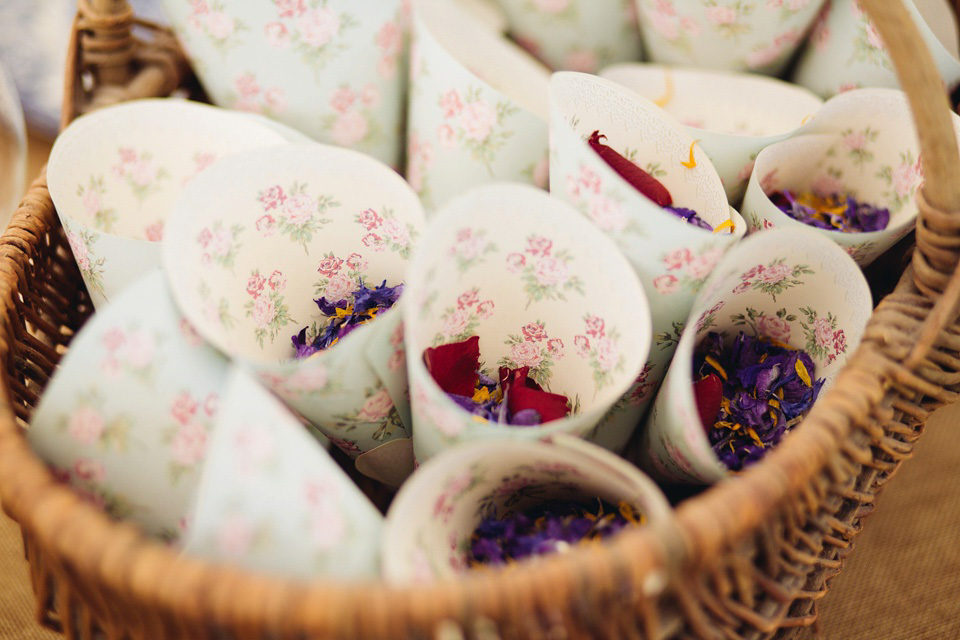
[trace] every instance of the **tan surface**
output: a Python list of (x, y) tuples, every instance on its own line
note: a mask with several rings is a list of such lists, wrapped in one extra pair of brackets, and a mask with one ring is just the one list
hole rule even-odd
[[(960, 638), (960, 499), (957, 495), (960, 483), (960, 405), (937, 414), (918, 445), (915, 459), (908, 461), (879, 498), (876, 513), (870, 517), (842, 574), (836, 579), (821, 608), (822, 638), (829, 640), (935, 640)], [(17, 525), (0, 514), (0, 638), (11, 640), (48, 640), (62, 637), (41, 628), (34, 621), (34, 604)], [(32, 139), (28, 161), (29, 176), (35, 176), (44, 162), (50, 145)], [(811, 632), (802, 634), (804, 639), (817, 637)]]

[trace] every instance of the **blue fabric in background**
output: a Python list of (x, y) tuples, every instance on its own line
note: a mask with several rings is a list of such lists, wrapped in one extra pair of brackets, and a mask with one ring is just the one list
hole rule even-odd
[[(57, 133), (62, 95), (68, 39), (77, 4), (76, 0), (0, 0), (0, 62), (12, 75), (21, 99), (27, 126), (31, 133), (40, 137), (52, 139)], [(165, 20), (157, 0), (130, 0), (136, 17), (166, 24)]]

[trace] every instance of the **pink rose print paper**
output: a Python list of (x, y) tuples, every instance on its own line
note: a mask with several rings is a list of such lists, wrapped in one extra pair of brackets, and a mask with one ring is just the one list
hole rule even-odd
[(737, 71), (747, 71), (776, 75), (780, 73), (800, 44), (825, 0), (635, 0), (638, 9), (640, 26), (648, 55), (654, 61), (669, 64)]
[[(872, 309), (870, 291), (858, 266), (841, 248), (812, 229), (780, 229), (750, 236), (725, 256), (716, 267), (694, 305), (683, 329), (670, 338), (677, 345), (674, 358), (645, 425), (635, 454), (644, 470), (660, 481), (700, 484), (714, 483), (730, 473), (713, 451), (697, 412), (693, 391), (693, 354), (697, 346), (712, 331), (731, 341), (740, 333), (765, 337), (807, 352), (816, 367), (811, 377), (824, 380), (824, 388), (829, 386), (858, 344)], [(778, 446), (791, 446), (788, 435)]]
[[(657, 384), (663, 379), (674, 345), (659, 338), (685, 319), (696, 295), (723, 254), (747, 232), (740, 216), (728, 205), (723, 186), (708, 157), (677, 121), (653, 103), (634, 92), (611, 81), (586, 74), (563, 72), (555, 74), (551, 81), (551, 193), (569, 203), (611, 239), (630, 262), (639, 277), (651, 305), (655, 343), (651, 348), (645, 376), (636, 379), (630, 396), (618, 404), (593, 436), (597, 442), (608, 442), (607, 430), (616, 432), (618, 422), (645, 409)], [(691, 225), (658, 206), (615, 172), (587, 142), (595, 130), (605, 134), (612, 149), (659, 181), (670, 192), (674, 205), (693, 210), (717, 232)]]
[(75, 120), (58, 137), (51, 152), (47, 173), (49, 189), (62, 223), (68, 229), (68, 239), (94, 305), (99, 307), (160, 263), (159, 243), (163, 238), (166, 219), (184, 185), (221, 157), (237, 151), (285, 143), (285, 139), (262, 124), (228, 112), (197, 103), (167, 100), (139, 100), (108, 108)]
[(383, 574), (391, 584), (427, 583), (453, 577), (467, 570), (471, 535), (479, 523), (486, 517), (501, 517), (543, 501), (561, 498), (601, 498), (616, 504), (622, 501), (633, 506), (645, 516), (648, 526), (663, 522), (670, 514), (666, 500), (654, 483), (630, 464), (600, 447), (571, 436), (559, 434), (542, 441), (519, 441), (507, 447), (496, 441), (462, 443), (442, 453), (423, 465), (397, 495), (388, 513), (382, 541)]
[(408, 130), (407, 179), (421, 198), (427, 210), (434, 210), (469, 187), (497, 180), (523, 181), (546, 187), (547, 121), (547, 91), (549, 71), (523, 51), (498, 34), (478, 27), (462, 8), (446, 0), (417, 0), (414, 22), (414, 49), (411, 67), (411, 91)]
[(383, 516), (309, 433), (304, 425), (249, 373), (234, 366), (225, 385), (221, 412), (216, 422), (184, 546), (184, 553), (219, 561), (270, 574), (305, 579), (321, 576), (349, 579), (369, 578), (378, 574), (378, 553)]
[[(440, 211), (408, 276), (404, 319), (416, 458), (421, 462), (457, 442), (479, 438), (530, 439), (561, 432), (583, 436), (595, 427), (602, 416), (624, 395), (640, 373), (647, 356), (650, 342), (647, 301), (632, 269), (607, 238), (564, 203), (532, 187), (519, 185), (492, 185), (471, 190)], [(567, 417), (532, 427), (503, 426), (479, 420), (451, 400), (428, 373), (423, 361), (424, 349), (465, 340), (478, 335), (481, 365), (495, 374), (499, 367), (529, 367), (529, 375), (546, 391), (567, 396), (571, 411)], [(612, 446), (625, 444), (638, 418), (611, 437)]]
[(394, 403), (406, 404), (406, 371), (395, 363), (394, 345), (372, 349), (381, 329), (392, 337), (400, 320), (398, 309), (389, 309), (327, 349), (299, 360), (292, 338), (305, 329), (309, 342), (329, 323), (314, 300), (340, 301), (363, 285), (369, 287), (403, 285), (410, 255), (422, 232), (423, 214), (418, 200), (402, 178), (376, 160), (351, 151), (315, 144), (282, 147), (228, 158), (196, 180), (184, 194), (168, 226), (164, 263), (179, 304), (201, 334), (219, 349), (246, 364), (263, 383), (352, 457), (409, 434)]
[[(816, 22), (793, 76), (793, 81), (827, 98), (854, 88), (878, 87), (899, 88), (897, 77), (883, 41), (875, 27), (856, 0), (833, 0)], [(949, 89), (955, 87), (960, 80), (960, 56), (955, 15), (946, 2), (936, 2), (905, 0), (905, 5), (923, 37), (923, 42), (931, 52), (942, 79)]]
[[(908, 103), (903, 92), (887, 89), (863, 89), (838, 95), (827, 102), (821, 112), (802, 129), (797, 137), (772, 145), (758, 155), (742, 210), (752, 232), (773, 228), (800, 228), (808, 226), (783, 213), (769, 198), (778, 191), (809, 192), (822, 196), (838, 193), (889, 211), (890, 219), (886, 228), (877, 231), (846, 233), (817, 229), (816, 231), (842, 247), (864, 268), (914, 228), (918, 211), (915, 193), (923, 182), (923, 168)], [(954, 131), (960, 137), (960, 117), (953, 113)]]
[(188, 320), (176, 310), (162, 273), (156, 268), (125, 291), (108, 308), (100, 312), (76, 336), (36, 410), (28, 435), (31, 445), (59, 477), (82, 496), (115, 518), (135, 522), (151, 535), (174, 543), (184, 534), (189, 507), (197, 489), (215, 421), (218, 415), (227, 364), (224, 358), (201, 340)]
[(274, 2), (228, 2), (221, 0), (164, 0), (163, 5), (178, 36), (196, 67), (198, 76), (214, 103), (227, 108), (267, 116), (288, 125), (318, 141), (361, 151), (395, 167), (399, 164), (403, 142), (400, 132), (406, 93), (409, 5), (405, 0), (383, 0), (358, 4), (350, 0), (278, 0)]

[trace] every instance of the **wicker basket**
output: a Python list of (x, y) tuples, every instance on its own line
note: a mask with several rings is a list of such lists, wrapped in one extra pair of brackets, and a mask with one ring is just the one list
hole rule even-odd
[[(829, 578), (836, 574), (878, 492), (909, 453), (931, 410), (954, 400), (960, 390), (960, 275), (954, 272), (960, 255), (960, 213), (960, 183), (960, 163), (943, 90), (930, 56), (900, 0), (861, 0), (887, 43), (911, 101), (920, 134), (926, 178), (912, 266), (874, 313), (862, 344), (835, 385), (783, 445), (752, 469), (680, 504), (668, 526), (633, 531), (604, 546), (582, 550), (504, 572), (481, 572), (453, 583), (421, 589), (391, 589), (379, 584), (295, 583), (181, 557), (128, 525), (116, 523), (57, 483), (26, 443), (22, 430), (61, 354), (92, 310), (41, 175), (31, 187), (0, 242), (0, 380), (0, 492), (5, 510), (21, 524), (40, 623), (86, 639), (101, 631), (109, 638), (578, 638), (763, 638), (813, 624)], [(91, 107), (136, 97), (165, 94), (187, 84), (185, 63), (169, 33), (135, 22), (125, 0), (81, 0), (67, 76), (65, 122)]]

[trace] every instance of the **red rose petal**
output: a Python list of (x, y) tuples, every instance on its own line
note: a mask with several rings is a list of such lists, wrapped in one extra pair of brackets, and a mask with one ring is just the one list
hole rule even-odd
[(535, 409), (540, 415), (542, 423), (562, 418), (568, 415), (569, 400), (564, 396), (543, 391), (539, 384), (529, 377), (529, 366), (511, 370), (506, 367), (501, 367), (499, 371), (501, 387), (507, 400), (508, 408), (511, 414), (527, 409)]
[(425, 349), (423, 356), (427, 370), (444, 392), (470, 397), (474, 395), (478, 378), (477, 371), (479, 367), (479, 336), (474, 336), (463, 341)]
[(710, 374), (693, 384), (693, 389), (699, 417), (704, 428), (708, 430), (713, 428), (720, 410), (723, 391), (723, 382), (717, 374)]
[(665, 186), (648, 173), (625, 158), (612, 148), (600, 141), (607, 137), (594, 130), (587, 142), (593, 150), (598, 153), (605, 162), (642, 194), (662, 207), (672, 205), (672, 196)]

